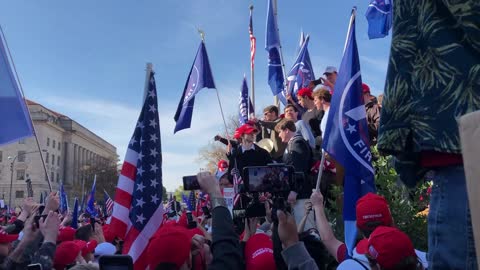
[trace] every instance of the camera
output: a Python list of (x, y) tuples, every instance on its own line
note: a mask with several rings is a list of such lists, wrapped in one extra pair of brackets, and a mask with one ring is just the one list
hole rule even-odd
[(252, 193), (253, 199), (247, 204), (245, 208), (237, 209), (233, 209), (233, 219), (242, 219), (247, 218), (262, 217), (266, 216), (266, 211), (265, 206), (264, 204), (260, 202), (258, 193)]
[(199, 190), (200, 188), (200, 186), (196, 175), (191, 175), (193, 176), (183, 176), (183, 184), (184, 190)]
[(245, 188), (247, 192), (268, 192), (273, 194), (276, 193), (287, 192), (291, 190), (291, 185), (293, 182), (294, 170), (294, 166), (287, 166), (284, 164), (273, 164), (266, 166), (262, 166), (244, 167), (244, 176)]

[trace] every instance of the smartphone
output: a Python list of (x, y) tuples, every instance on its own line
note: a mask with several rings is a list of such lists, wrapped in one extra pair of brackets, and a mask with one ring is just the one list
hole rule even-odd
[(187, 225), (188, 229), (193, 229), (197, 227), (197, 225), (196, 223), (193, 219), (192, 213), (189, 210), (187, 213), (186, 211), (187, 221)]
[(274, 193), (285, 192), (290, 191), (290, 185), (293, 181), (294, 169), (292, 166), (287, 166), (283, 164), (279, 165), (262, 166), (244, 167), (244, 180), (246, 191), (251, 192), (267, 192)]
[(35, 263), (37, 264), (30, 264), (27, 266), (27, 270), (43, 270), (43, 268), (41, 264), (39, 263)]
[(211, 218), (211, 214), (208, 207), (207, 206), (203, 206), (202, 208), (202, 212), (203, 212), (205, 217), (207, 218)]
[(196, 175), (191, 175), (193, 176), (183, 176), (183, 184), (184, 190), (199, 190), (200, 188), (200, 186)]
[(38, 216), (34, 216), (34, 222), (37, 228), (39, 228), (39, 220), (42, 218), (46, 219), (47, 215), (36, 215)]
[(133, 262), (132, 258), (128, 255), (103, 255), (99, 257), (99, 264), (100, 270), (133, 270)]

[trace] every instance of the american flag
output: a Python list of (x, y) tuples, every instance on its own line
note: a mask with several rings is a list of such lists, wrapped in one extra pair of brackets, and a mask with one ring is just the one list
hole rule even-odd
[(250, 46), (251, 65), (251, 68), (253, 71), (254, 67), (254, 61), (256, 49), (256, 39), (254, 35), (253, 34), (253, 20), (252, 18), (253, 8), (254, 7), (250, 8), (250, 13), (249, 28)]
[(105, 215), (107, 216), (111, 216), (112, 214), (114, 202), (113, 201), (105, 190), (104, 189), (104, 193), (105, 209)]
[(111, 225), (115, 231), (116, 235), (124, 239), (123, 253), (131, 256), (134, 263), (134, 269), (146, 269), (146, 250), (149, 240), (162, 223), (164, 210), (162, 204), (162, 162), (161, 145), (156, 86), (153, 72), (152, 70), (148, 85), (148, 94), (145, 99), (133, 136), (130, 140), (116, 190)]
[(242, 183), (243, 185), (243, 180), (237, 167), (236, 160), (235, 162), (235, 166), (232, 170), (231, 173), (233, 177), (233, 181), (235, 194), (234, 201), (234, 205), (237, 205), (241, 196), (240, 197), (239, 188)]

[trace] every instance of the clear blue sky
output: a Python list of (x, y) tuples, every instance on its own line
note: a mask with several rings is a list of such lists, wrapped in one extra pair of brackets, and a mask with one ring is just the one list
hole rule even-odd
[[(195, 174), (202, 165), (195, 162), (199, 148), (208, 143), (215, 134), (222, 132), (221, 118), (214, 90), (203, 89), (196, 98), (192, 128), (173, 135), (173, 117), (200, 40), (195, 27), (201, 27), (206, 33), (206, 44), (215, 81), (227, 116), (237, 113), (239, 92), (244, 72), (249, 77), (248, 6), (254, 4), (254, 33), (257, 38), (257, 51), (255, 76), (257, 110), (274, 102), (266, 81), (267, 55), (264, 49), (267, 0), (182, 0), (139, 0), (133, 1), (103, 0), (65, 1), (61, 0), (39, 1), (16, 0), (1, 3), (0, 8), (0, 23), (3, 28), (27, 97), (72, 118), (115, 145), (122, 161), (140, 109), (143, 95), (146, 62), (153, 62), (156, 74), (164, 164), (164, 186), (171, 191), (182, 184), (181, 175)], [(327, 65), (339, 66), (352, 6), (358, 6), (357, 35), (363, 81), (369, 84), (374, 94), (383, 92), (391, 38), (368, 40), (365, 13), (368, 4), (366, 0), (319, 1), (315, 0), (285, 1), (278, 2), (278, 22), (287, 70), (291, 67), (298, 44), (300, 30), (311, 35), (309, 50), (317, 78)]]

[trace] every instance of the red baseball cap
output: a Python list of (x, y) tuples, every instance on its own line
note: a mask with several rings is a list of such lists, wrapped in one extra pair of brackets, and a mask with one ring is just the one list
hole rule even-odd
[(92, 240), (88, 242), (82, 241), (84, 240), (77, 240), (79, 239), (72, 241), (81, 249), (82, 253), (82, 256), (85, 256), (90, 253), (93, 253), (97, 245), (98, 244), (96, 240)]
[(297, 96), (302, 96), (302, 97), (306, 96), (311, 99), (313, 99), (312, 94), (312, 90), (309, 88), (302, 88), (297, 92)]
[(368, 249), (368, 255), (376, 260), (381, 267), (385, 269), (392, 269), (405, 258), (410, 257), (416, 257), (416, 255), (413, 244), (408, 236), (397, 228), (391, 227), (380, 226), (372, 233), (368, 241), (369, 244)]
[(115, 240), (115, 235), (111, 228), (109, 224), (106, 224), (102, 226), (102, 230), (104, 235), (105, 241), (111, 243)]
[(191, 246), (191, 237), (186, 228), (179, 226), (162, 226), (160, 229), (150, 241), (146, 251), (148, 265), (150, 269), (155, 269), (161, 263), (171, 263), (176, 265), (177, 269), (179, 268), (189, 259)]
[(235, 134), (239, 137), (243, 136), (244, 134), (248, 134), (257, 133), (258, 131), (254, 126), (247, 124), (245, 124), (236, 129)]
[(18, 239), (19, 234), (8, 234), (5, 230), (1, 229), (0, 229), (0, 243), (10, 243)]
[(276, 266), (273, 254), (273, 243), (270, 237), (263, 233), (258, 233), (249, 238), (245, 245), (244, 256), (245, 254), (246, 268), (248, 270), (272, 270), (276, 269)]
[(367, 84), (363, 83), (362, 84), (362, 89), (363, 93), (370, 93), (370, 88)]
[(377, 226), (392, 226), (393, 221), (388, 204), (385, 198), (376, 194), (372, 193), (368, 193), (358, 200), (356, 206), (356, 219), (357, 227), (362, 230), (373, 230)]
[(54, 268), (57, 270), (62, 270), (68, 265), (74, 263), (76, 258), (82, 249), (78, 244), (73, 241), (64, 241), (58, 245), (55, 252), (54, 261)]
[(229, 164), (228, 163), (226, 160), (219, 160), (219, 163), (218, 161), (217, 166), (218, 170), (223, 172), (224, 171), (227, 169), (228, 169)]
[(66, 227), (60, 228), (59, 233), (57, 239), (57, 243), (63, 242), (66, 241), (72, 241), (75, 239), (75, 235), (76, 231), (74, 228), (68, 226)]

